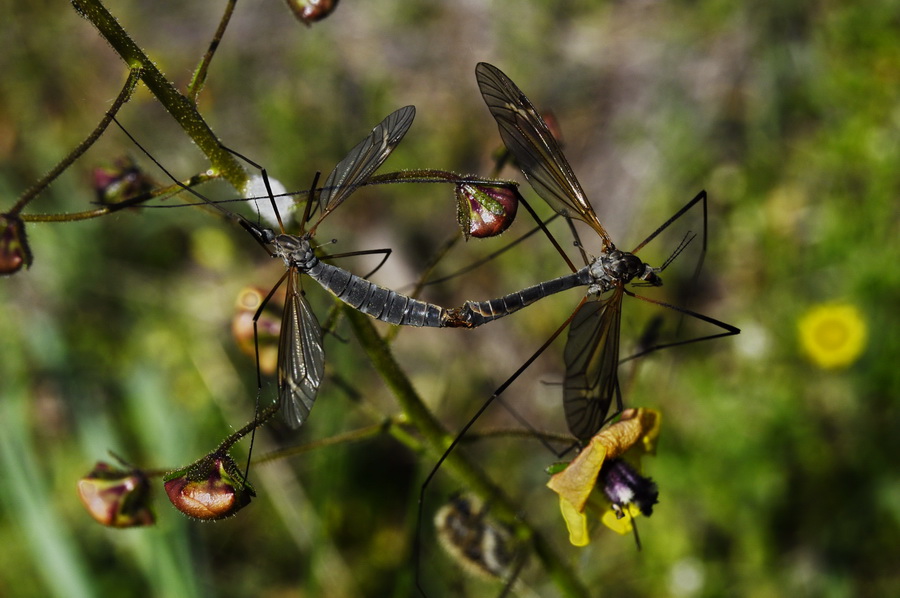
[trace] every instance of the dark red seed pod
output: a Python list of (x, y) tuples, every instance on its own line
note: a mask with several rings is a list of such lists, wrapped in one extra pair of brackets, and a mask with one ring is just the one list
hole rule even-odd
[(515, 218), (520, 195), (517, 188), (513, 185), (495, 185), (464, 183), (457, 183), (456, 192), (458, 204), (458, 221), (462, 231), (467, 239), (471, 236), (482, 238), (496, 236), (506, 230)]
[(79, 496), (88, 513), (99, 523), (107, 527), (123, 528), (154, 525), (156, 519), (149, 507), (149, 495), (150, 485), (145, 475), (140, 470), (120, 470), (104, 462), (98, 462), (90, 473), (79, 480), (77, 485)]
[(10, 275), (16, 273), (24, 266), (28, 268), (32, 263), (32, 254), (28, 244), (23, 221), (17, 216), (10, 214), (1, 214), (0, 219), (0, 275)]
[(185, 515), (198, 520), (211, 521), (226, 518), (234, 515), (250, 502), (255, 492), (245, 478), (231, 456), (211, 454), (205, 457), (190, 466), (167, 474), (164, 479), (165, 490), (172, 504)]
[(339, 0), (287, 0), (288, 5), (294, 13), (298, 20), (309, 26), (313, 23), (324, 19), (330, 15), (335, 9)]

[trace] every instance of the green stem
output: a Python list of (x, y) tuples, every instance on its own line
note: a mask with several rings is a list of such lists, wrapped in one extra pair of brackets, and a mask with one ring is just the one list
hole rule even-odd
[[(181, 183), (158, 189), (148, 193), (133, 197), (92, 210), (69, 213), (45, 214), (27, 214), (20, 217), (23, 222), (67, 222), (91, 219), (128, 208), (159, 208), (178, 207), (188, 204), (143, 206), (142, 204), (147, 201), (159, 198), (163, 200), (183, 191), (185, 187), (195, 186), (202, 183), (219, 177), (208, 173), (200, 173)], [(202, 202), (189, 205), (207, 206)]]
[(129, 100), (141, 74), (141, 69), (138, 65), (131, 68), (129, 75), (122, 89), (113, 103), (107, 111), (96, 128), (75, 148), (48, 173), (24, 193), (8, 213), (12, 215), (17, 215), (35, 197), (42, 191), (77, 159), (100, 137), (123, 104)]
[(519, 182), (494, 178), (488, 178), (470, 175), (462, 175), (449, 171), (437, 169), (411, 169), (407, 170), (397, 171), (371, 176), (366, 184), (417, 183), (444, 183), (496, 186), (519, 187)]
[(280, 459), (299, 455), (304, 453), (334, 445), (357, 442), (381, 435), (393, 424), (389, 420), (382, 424), (377, 424), (300, 445), (284, 448), (267, 453), (258, 458), (253, 460), (253, 466)]
[(196, 70), (188, 87), (188, 97), (192, 102), (196, 103), (196, 99), (205, 82), (211, 61), (224, 35), (226, 29), (234, 10), (237, 0), (229, 0), (214, 36), (208, 48)]
[[(444, 462), (449, 472), (461, 483), (491, 502), (491, 511), (514, 526), (516, 537), (530, 540), (545, 569), (565, 596), (588, 597), (589, 593), (570, 568), (544, 537), (525, 520), (513, 501), (496, 485), (491, 481), (485, 472), (470, 460), (459, 450), (449, 454)], [(378, 333), (369, 317), (349, 307), (345, 307), (345, 313), (367, 356), (397, 399), (405, 415), (425, 439), (430, 451), (435, 457), (442, 454), (452, 439), (417, 394), (411, 383), (392, 356), (391, 349)]]
[(179, 92), (166, 78), (147, 55), (137, 46), (124, 29), (99, 0), (71, 0), (76, 11), (91, 22), (130, 68), (140, 67), (142, 81), (209, 159), (213, 170), (221, 174), (238, 192), (242, 191), (248, 179), (247, 174), (232, 154), (224, 149), (191, 100)]

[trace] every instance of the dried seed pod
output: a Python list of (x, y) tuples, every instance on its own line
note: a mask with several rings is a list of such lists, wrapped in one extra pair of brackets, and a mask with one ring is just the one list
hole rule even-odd
[(88, 513), (99, 523), (109, 527), (122, 528), (153, 525), (156, 519), (149, 507), (149, 483), (144, 473), (136, 469), (128, 470), (118, 469), (104, 462), (98, 462), (90, 473), (79, 480), (77, 485), (79, 496)]
[(519, 563), (519, 553), (513, 536), (509, 529), (490, 518), (484, 505), (476, 496), (467, 494), (454, 497), (436, 513), (434, 521), (441, 544), (449, 555), (467, 571), (472, 574), (496, 579), (509, 580), (514, 574)]

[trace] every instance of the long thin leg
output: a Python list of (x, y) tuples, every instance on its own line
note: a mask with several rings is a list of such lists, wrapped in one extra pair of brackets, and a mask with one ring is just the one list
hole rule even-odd
[(620, 360), (620, 364), (664, 348), (668, 348), (692, 343), (740, 334), (740, 329), (722, 321), (688, 309), (633, 293), (625, 289), (625, 293), (635, 298), (663, 307), (671, 309), (686, 315), (714, 325), (724, 330), (725, 332), (691, 339), (658, 345), (645, 349), (627, 358)]
[[(428, 487), (443, 463), (460, 442), (468, 431), (493, 402), (537, 359), (568, 326), (578, 310), (577, 308), (573, 313), (510, 377), (499, 386), (457, 434), (440, 457), (427, 476), (420, 488), (418, 500), (417, 528), (414, 544), (414, 566), (417, 586), (424, 596), (419, 578), (420, 570), (421, 535), (424, 517), (424, 507), (425, 497)], [(521, 422), (525, 419), (513, 409), (507, 407), (514, 416)], [(548, 446), (552, 452), (556, 453), (553, 448)], [(541, 439), (546, 444), (547, 440)], [(579, 309), (584, 300), (579, 305)]]
[[(259, 348), (258, 321), (269, 302), (290, 272), (286, 270), (273, 287), (261, 302), (252, 319), (254, 340), (256, 373), (257, 381), (257, 390), (255, 402), (254, 417), (253, 424), (258, 424), (259, 413), (260, 409), (260, 399), (262, 391), (262, 383)], [(248, 479), (250, 465), (255, 438), (256, 426), (254, 426), (251, 436), (247, 462), (244, 479)]]

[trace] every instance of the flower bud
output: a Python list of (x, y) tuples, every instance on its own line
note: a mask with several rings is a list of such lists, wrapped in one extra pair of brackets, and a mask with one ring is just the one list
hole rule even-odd
[(153, 525), (156, 519), (149, 507), (149, 483), (145, 475), (138, 470), (119, 470), (104, 462), (98, 462), (90, 473), (78, 481), (78, 491), (80, 499), (88, 512), (98, 523), (110, 527), (122, 528)]
[(309, 26), (313, 23), (324, 19), (332, 13), (338, 4), (338, 0), (287, 0), (288, 5), (294, 13), (298, 20)]
[(28, 245), (23, 221), (17, 216), (10, 214), (1, 214), (0, 219), (0, 275), (10, 275), (19, 271), (23, 266), (30, 267), (32, 260), (32, 255)]
[(155, 184), (151, 178), (142, 172), (129, 156), (116, 159), (112, 167), (96, 167), (92, 173), (92, 179), (98, 202), (102, 204), (113, 204), (148, 193), (154, 188)]
[(505, 231), (514, 220), (516, 213), (520, 196), (517, 187), (510, 185), (494, 185), (463, 183), (456, 184), (456, 192), (458, 204), (458, 222), (467, 240), (471, 236), (478, 238), (495, 236)]
[(213, 454), (206, 456), (190, 466), (167, 474), (164, 479), (164, 486), (169, 499), (176, 508), (191, 518), (208, 521), (223, 519), (232, 516), (249, 503), (255, 492), (230, 456)]

